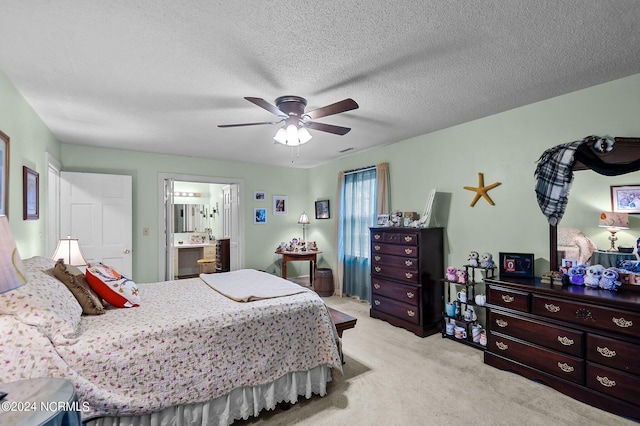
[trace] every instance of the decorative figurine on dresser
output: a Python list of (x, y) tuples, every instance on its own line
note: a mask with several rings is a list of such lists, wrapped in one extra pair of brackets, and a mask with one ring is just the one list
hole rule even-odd
[(441, 318), (443, 289), (440, 281), (445, 274), (444, 263), (444, 245), (443, 228), (417, 228), (378, 227), (370, 229), (371, 241), (371, 267), (372, 299), (370, 317), (384, 320), (393, 325), (404, 328), (422, 337), (437, 333), (441, 327)]

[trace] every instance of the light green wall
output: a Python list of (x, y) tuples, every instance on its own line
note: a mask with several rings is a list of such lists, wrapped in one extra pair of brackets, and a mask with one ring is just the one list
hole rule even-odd
[[(314, 200), (329, 198), (331, 203), (331, 220), (315, 220), (312, 213), (307, 235), (309, 240), (316, 240), (323, 253), (320, 266), (335, 268), (334, 229), (336, 217), (336, 180), (337, 172), (389, 161), (390, 168), (392, 208), (404, 211), (422, 212), (429, 190), (438, 188), (437, 220), (447, 229), (447, 264), (462, 265), (470, 250), (492, 252), (496, 258), (499, 251), (530, 252), (536, 255), (538, 274), (548, 269), (548, 226), (536, 203), (533, 174), (536, 160), (545, 149), (592, 134), (635, 137), (640, 136), (640, 74), (615, 81), (355, 155), (309, 170), (303, 170), (77, 146), (58, 143), (4, 75), (0, 73), (0, 127), (12, 139), (10, 207), (11, 227), (15, 234), (21, 254), (26, 257), (44, 253), (44, 199), (41, 195), (41, 221), (23, 222), (21, 207), (21, 167), (26, 164), (41, 173), (40, 190), (44, 189), (44, 152), (48, 151), (62, 160), (65, 170), (132, 175), (134, 204), (134, 279), (141, 282), (157, 280), (157, 186), (158, 172), (244, 178), (245, 190), (242, 207), (245, 219), (246, 267), (280, 271), (274, 249), (277, 244), (301, 233), (297, 218), (300, 211), (314, 212)], [(608, 247), (607, 232), (596, 226), (598, 212), (610, 208), (609, 185), (640, 183), (639, 172), (609, 179), (591, 172), (579, 172), (570, 195), (570, 206), (561, 225), (581, 228), (602, 248)], [(484, 173), (486, 184), (498, 181), (502, 185), (489, 192), (496, 205), (491, 207), (483, 198), (473, 208), (469, 205), (475, 193), (464, 190), (462, 186), (477, 186), (479, 172)], [(289, 215), (273, 217), (271, 210), (272, 195), (288, 195)], [(631, 230), (619, 233), (620, 244), (632, 244), (640, 231), (640, 219), (631, 217)], [(269, 213), (267, 225), (253, 225), (253, 208), (266, 204)], [(266, 190), (267, 203), (253, 202), (253, 190)], [(150, 227), (151, 236), (142, 236), (142, 227)]]
[[(423, 212), (429, 191), (434, 187), (439, 191), (437, 210), (438, 222), (446, 228), (447, 264), (459, 266), (466, 263), (468, 251), (491, 252), (496, 260), (499, 252), (535, 253), (537, 275), (549, 269), (548, 225), (536, 202), (534, 172), (537, 159), (547, 148), (580, 139), (591, 134), (631, 137), (640, 137), (640, 73), (636, 75), (425, 135), (345, 158), (311, 170), (309, 178), (311, 200), (330, 196), (332, 206), (335, 206), (337, 172), (389, 161), (392, 209)], [(609, 248), (608, 233), (597, 226), (598, 212), (610, 209), (610, 184), (640, 184), (640, 172), (612, 178), (602, 176), (590, 171), (578, 172), (570, 196), (569, 208), (560, 225), (580, 227), (601, 248)], [(484, 173), (485, 183), (501, 182), (500, 186), (488, 192), (496, 206), (491, 206), (483, 198), (473, 207), (469, 206), (475, 194), (462, 186), (478, 186), (478, 172)], [(619, 232), (620, 244), (631, 245), (640, 234), (640, 217), (631, 217), (631, 230)], [(332, 218), (326, 221), (315, 221), (309, 226), (313, 235), (329, 235), (335, 224), (335, 207), (331, 208)], [(325, 257), (332, 259), (336, 256), (331, 243), (321, 240)], [(429, 120), (418, 113), (416, 119)]]
[[(8, 216), (10, 224), (20, 255), (24, 258), (40, 255), (44, 252), (46, 233), (46, 156), (47, 152), (56, 158), (60, 158), (60, 144), (4, 73), (0, 69), (0, 129), (10, 137), (10, 163)], [(39, 184), (40, 202), (39, 206), (40, 220), (23, 221), (23, 165), (39, 173)]]

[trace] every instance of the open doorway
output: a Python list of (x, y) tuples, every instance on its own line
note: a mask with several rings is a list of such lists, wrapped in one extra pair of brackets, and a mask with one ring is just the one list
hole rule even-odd
[[(178, 265), (177, 250), (185, 250), (186, 243), (203, 237), (205, 242), (223, 238), (229, 239), (229, 257), (231, 270), (244, 268), (244, 224), (241, 213), (241, 202), (244, 191), (242, 179), (160, 173), (158, 183), (159, 196), (158, 217), (159, 252), (159, 276), (161, 280), (173, 280), (178, 274), (178, 268), (183, 273), (189, 273), (189, 265)], [(192, 264), (193, 273), (197, 274), (197, 267)]]

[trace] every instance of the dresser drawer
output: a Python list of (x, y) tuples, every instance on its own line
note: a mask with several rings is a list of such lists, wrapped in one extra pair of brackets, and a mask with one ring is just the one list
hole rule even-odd
[(416, 270), (404, 268), (395, 267), (387, 265), (379, 264), (372, 264), (372, 275), (375, 276), (376, 274), (403, 281), (413, 283), (420, 283), (419, 274)]
[(583, 347), (584, 333), (573, 329), (554, 325), (538, 321), (499, 311), (491, 310), (489, 313), (489, 327), (492, 332), (494, 331), (531, 342), (557, 351), (580, 357), (582, 357)]
[(636, 405), (640, 405), (640, 392), (637, 391), (640, 387), (640, 377), (621, 372), (613, 369), (588, 362), (587, 364), (586, 385), (590, 388)]
[(596, 363), (612, 367), (625, 372), (640, 375), (640, 345), (624, 342), (619, 340), (591, 334), (587, 334), (587, 359)]
[(416, 271), (417, 273), (418, 267), (418, 259), (410, 257), (405, 257), (388, 255), (380, 254), (374, 254), (371, 260), (373, 265), (380, 264), (384, 264), (388, 265)]
[(579, 384), (584, 384), (584, 360), (547, 349), (521, 341), (491, 331), (489, 335), (487, 350), (512, 360), (546, 372), (569, 381)]
[(411, 286), (390, 281), (374, 276), (372, 279), (372, 294), (394, 299), (411, 305), (420, 306), (420, 293), (421, 287)]
[(528, 312), (529, 293), (504, 288), (491, 285), (488, 287), (487, 303), (524, 312)]
[(372, 297), (372, 309), (386, 313), (403, 320), (416, 324), (420, 324), (419, 307), (410, 304), (399, 302), (399, 301), (373, 294)]
[(373, 242), (381, 242), (393, 244), (410, 245), (416, 246), (418, 243), (418, 233), (402, 233), (390, 231), (373, 231), (371, 237)]
[(633, 336), (640, 336), (640, 315), (625, 311), (597, 306), (584, 303), (576, 302), (544, 296), (534, 295), (532, 303), (532, 313), (550, 318), (569, 322), (595, 328)]
[(389, 244), (379, 243), (374, 242), (371, 246), (371, 250), (372, 256), (376, 254), (387, 254), (417, 258), (419, 251), (418, 247), (414, 246), (406, 246)]

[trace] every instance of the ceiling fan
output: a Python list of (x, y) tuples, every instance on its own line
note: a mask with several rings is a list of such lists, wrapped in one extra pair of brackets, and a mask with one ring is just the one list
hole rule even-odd
[(306, 99), (298, 96), (287, 95), (276, 98), (274, 105), (261, 98), (251, 97), (245, 97), (246, 100), (266, 110), (279, 117), (278, 121), (274, 121), (218, 125), (221, 128), (285, 123), (274, 136), (274, 141), (291, 146), (295, 146), (308, 142), (311, 138), (307, 128), (339, 135), (344, 135), (352, 129), (350, 128), (312, 121), (318, 118), (325, 117), (359, 108), (358, 104), (350, 98), (306, 112), (304, 110), (307, 104)]

